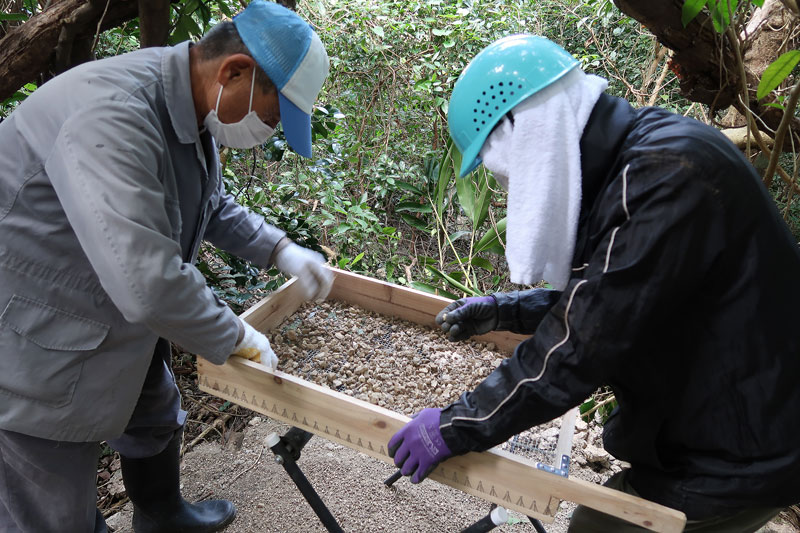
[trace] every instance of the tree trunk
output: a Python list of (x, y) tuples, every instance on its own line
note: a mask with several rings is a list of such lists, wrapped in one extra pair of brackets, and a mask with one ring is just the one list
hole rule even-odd
[(728, 68), (720, 71), (720, 55), (725, 65), (732, 65), (734, 61), (733, 51), (726, 45), (720, 54), (721, 37), (715, 32), (710, 19), (705, 13), (701, 13), (684, 29), (681, 19), (682, 7), (685, 0), (613, 0), (621, 11), (638, 21), (650, 30), (661, 43), (674, 51), (671, 63), (671, 68), (678, 78), (682, 94), (691, 101), (702, 103), (717, 109), (723, 109), (734, 103), (739, 90), (740, 84), (736, 69)]
[(169, 36), (170, 22), (170, 13), (171, 5), (170, 0), (138, 0), (140, 24), (140, 47), (143, 48), (155, 46), (164, 46), (167, 42)]
[[(62, 30), (80, 8), (86, 4), (86, 0), (53, 0), (48, 9), (35, 15), (22, 25), (12, 28), (0, 41), (0, 100), (6, 99), (27, 82), (36, 79), (41, 73), (51, 71), (55, 52)], [(76, 40), (95, 35), (101, 17), (100, 31), (112, 28), (137, 16), (137, 4), (135, 0), (108, 0), (109, 4), (104, 17), (102, 10), (87, 19), (74, 22), (75, 26), (71, 29), (73, 38)]]
[[(759, 127), (774, 131), (780, 123), (783, 114), (781, 110), (769, 106), (769, 97), (759, 102), (756, 98), (756, 88), (765, 68), (782, 53), (794, 47), (789, 38), (798, 21), (793, 14), (796, 7), (796, 0), (767, 0), (762, 9), (756, 11), (743, 38), (742, 53), (748, 93), (745, 100), (736, 55), (727, 37), (716, 32), (707, 13), (702, 12), (684, 28), (681, 19), (683, 0), (613, 0), (618, 8), (648, 28), (660, 42), (674, 51), (671, 68), (678, 78), (682, 94), (689, 100), (708, 105), (713, 112), (732, 106), (741, 114), (749, 108), (759, 118)], [(795, 120), (792, 125), (793, 131), (800, 131), (800, 121)]]

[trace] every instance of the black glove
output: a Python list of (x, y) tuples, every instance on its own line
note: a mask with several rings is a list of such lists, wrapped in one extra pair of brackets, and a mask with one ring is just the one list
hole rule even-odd
[(451, 341), (463, 340), (475, 335), (487, 333), (494, 330), (498, 323), (498, 308), (496, 300), (491, 296), (464, 298), (454, 301), (437, 314), (435, 321), (448, 336)]

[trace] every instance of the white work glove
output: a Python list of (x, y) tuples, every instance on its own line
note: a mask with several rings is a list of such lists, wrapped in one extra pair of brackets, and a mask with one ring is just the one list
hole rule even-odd
[(297, 282), (303, 287), (305, 300), (322, 300), (329, 294), (334, 278), (332, 271), (325, 266), (325, 260), (321, 254), (291, 242), (279, 249), (274, 258), (274, 265), (284, 273), (299, 278)]
[(277, 367), (278, 359), (271, 347), (268, 339), (246, 322), (240, 321), (244, 327), (244, 334), (242, 340), (235, 346), (233, 354), (264, 364), (273, 372)]

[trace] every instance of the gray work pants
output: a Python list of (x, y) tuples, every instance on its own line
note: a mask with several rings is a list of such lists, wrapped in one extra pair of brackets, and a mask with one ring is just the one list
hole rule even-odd
[[(100, 442), (77, 443), (47, 440), (9, 431), (0, 430), (0, 533), (49, 533), (53, 532), (90, 533), (95, 532), (96, 516), (96, 475)], [(185, 422), (186, 412), (180, 409), (180, 395), (171, 370), (170, 347), (166, 340), (159, 339), (137, 404), (124, 434), (117, 439), (109, 440), (108, 444), (123, 455), (133, 458), (148, 457), (160, 453)]]
[[(749, 533), (754, 532), (767, 523), (780, 512), (782, 508), (748, 508), (736, 512), (732, 514), (703, 520), (691, 520), (687, 521), (684, 531), (695, 533)], [(649, 531), (634, 524), (584, 506), (578, 506), (574, 512), (570, 521), (568, 533), (644, 533)], [(613, 475), (604, 485), (635, 496), (639, 496), (627, 480), (627, 469)]]

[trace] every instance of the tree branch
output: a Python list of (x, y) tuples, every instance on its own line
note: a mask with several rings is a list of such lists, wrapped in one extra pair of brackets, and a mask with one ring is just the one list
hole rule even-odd
[(800, 94), (800, 83), (797, 83), (792, 90), (784, 110), (784, 114), (775, 136), (775, 146), (777, 147), (771, 155), (768, 166), (764, 175), (765, 182), (768, 178), (771, 181), (776, 169), (786, 133), (789, 129)]
[[(40, 74), (49, 70), (54, 49), (57, 45), (63, 22), (84, 4), (84, 0), (60, 0), (51, 4), (50, 8), (32, 16), (25, 24), (11, 28), (0, 41), (0, 100), (7, 98), (26, 83), (36, 79)], [(137, 3), (132, 0), (111, 0), (107, 15), (102, 19), (101, 31), (114, 27), (137, 16)], [(78, 34), (90, 33), (94, 35), (97, 30), (97, 20), (92, 20), (86, 27), (78, 30)]]
[(97, 20), (100, 14), (103, 10), (104, 4), (103, 0), (88, 0), (88, 2), (82, 5), (76, 10), (72, 14), (64, 23), (61, 28), (57, 44), (55, 48), (55, 62), (54, 64), (56, 73), (60, 73), (66, 70), (72, 66), (72, 50), (76, 35), (82, 29), (91, 21)]

